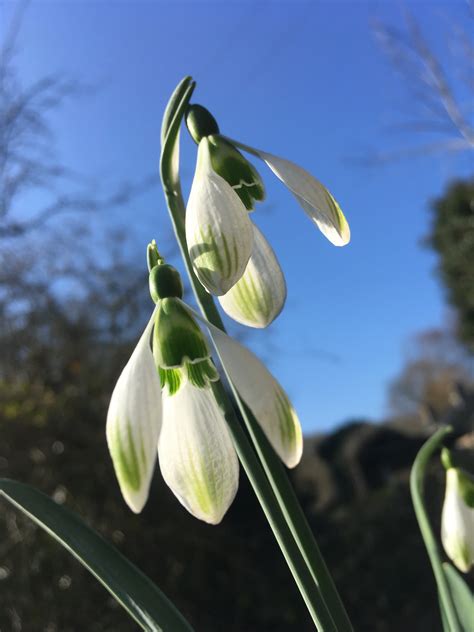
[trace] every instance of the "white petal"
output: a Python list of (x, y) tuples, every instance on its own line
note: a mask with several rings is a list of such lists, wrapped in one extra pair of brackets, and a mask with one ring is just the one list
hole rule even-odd
[(470, 508), (464, 501), (459, 493), (458, 474), (455, 468), (449, 468), (447, 471), (445, 499), (443, 503), (441, 532), (442, 542), (447, 555), (462, 572), (467, 572), (474, 563), (474, 508)]
[(209, 141), (205, 138), (199, 143), (197, 166), (186, 211), (186, 236), (189, 253), (197, 276), (209, 292), (216, 295), (223, 295), (238, 281), (244, 272), (252, 251), (253, 243), (253, 232), (248, 213), (236, 192), (225, 180), (212, 169), (208, 145)]
[(286, 299), (286, 286), (285, 279), (274, 252), (265, 238), (257, 227), (253, 224), (254, 232), (254, 242), (253, 251), (242, 278), (223, 296), (219, 297), (219, 301), (225, 312), (236, 321), (250, 327), (263, 328), (269, 325), (280, 314)]
[(236, 141), (228, 139), (243, 150), (254, 154), (262, 159), (279, 179), (290, 189), (306, 213), (318, 227), (331, 243), (337, 246), (346, 245), (350, 240), (350, 228), (341, 209), (335, 199), (322, 183), (304, 169), (289, 161), (271, 154), (245, 145)]
[(293, 468), (298, 464), (301, 458), (303, 446), (303, 441), (300, 423), (297, 415), (282, 387), (259, 359), (242, 345), (213, 325), (181, 301), (194, 316), (206, 325), (211, 332), (213, 341), (221, 360), (227, 375), (236, 388), (239, 394), (250, 409), (276, 452), (288, 468)]
[(211, 524), (219, 523), (234, 499), (238, 486), (239, 467), (237, 457), (224, 416), (216, 401), (211, 388), (198, 388), (186, 381), (175, 394), (170, 395), (165, 390), (163, 394), (163, 423), (158, 443), (159, 463), (164, 480), (185, 508), (196, 517)]
[(148, 497), (150, 484), (156, 460), (156, 445), (161, 424), (161, 387), (150, 346), (150, 338), (154, 317), (153, 315), (130, 359), (121, 374), (113, 391), (108, 411), (106, 431), (108, 445), (120, 487), (125, 500), (135, 514), (141, 511)]

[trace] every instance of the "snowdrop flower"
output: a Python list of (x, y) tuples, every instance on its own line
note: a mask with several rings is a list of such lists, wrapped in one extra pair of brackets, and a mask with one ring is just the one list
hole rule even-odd
[(217, 295), (225, 312), (239, 322), (257, 328), (264, 327), (271, 323), (280, 313), (286, 298), (286, 287), (283, 274), (273, 251), (261, 233), (252, 226), (245, 212), (253, 210), (255, 201), (264, 200), (264, 188), (258, 173), (239, 151), (238, 147), (262, 159), (279, 179), (289, 188), (305, 211), (328, 239), (337, 246), (346, 245), (350, 239), (349, 226), (336, 200), (322, 184), (305, 170), (289, 161), (221, 136), (216, 121), (206, 109), (194, 103), (188, 110), (186, 122), (191, 135), (198, 145), (198, 160), (186, 214), (186, 233), (190, 257), (198, 278), (210, 293)]
[[(181, 301), (182, 287), (178, 272), (155, 257), (150, 274), (150, 289), (157, 306), (137, 346), (119, 379), (112, 395), (107, 420), (107, 440), (122, 494), (132, 510), (138, 513), (146, 502), (155, 463), (157, 445), (159, 464), (164, 480), (184, 507), (196, 517), (211, 524), (219, 523), (231, 504), (238, 488), (239, 469), (237, 457), (226, 421), (214, 393), (213, 383), (220, 379), (210, 356), (209, 347), (191, 309)], [(243, 398), (256, 417), (278, 454), (289, 467), (295, 466), (300, 459), (302, 446), (301, 430), (298, 419), (285, 393), (261, 362), (248, 351), (221, 332), (220, 352), (226, 356), (231, 377)]]
[(280, 314), (286, 299), (286, 283), (283, 273), (273, 250), (259, 229), (253, 224), (254, 236), (252, 253), (244, 273), (237, 283), (224, 295), (217, 298), (226, 313), (239, 323), (252, 327), (259, 328), (267, 327)]
[(458, 468), (448, 467), (446, 474), (446, 489), (441, 522), (441, 535), (443, 546), (447, 555), (459, 570), (466, 573), (474, 564), (474, 481), (464, 472)]

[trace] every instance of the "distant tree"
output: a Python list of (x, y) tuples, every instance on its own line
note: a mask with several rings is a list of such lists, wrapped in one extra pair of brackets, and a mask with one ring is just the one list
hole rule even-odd
[(453, 406), (457, 404), (459, 385), (471, 385), (474, 380), (474, 368), (472, 359), (458, 341), (453, 333), (447, 330), (435, 329), (417, 335), (410, 343), (406, 363), (400, 374), (392, 383), (389, 388), (389, 408), (396, 415), (428, 414), (429, 418), (439, 419)]
[(457, 332), (460, 339), (470, 351), (474, 353), (474, 179), (463, 181), (457, 181), (448, 186), (443, 196), (435, 200), (432, 206), (433, 218), (431, 229), (427, 241), (428, 245), (439, 255), (438, 272), (447, 292), (448, 300), (455, 309), (458, 317)]

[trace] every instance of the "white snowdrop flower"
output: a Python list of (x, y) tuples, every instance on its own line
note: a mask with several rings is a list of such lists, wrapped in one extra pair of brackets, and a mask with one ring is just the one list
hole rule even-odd
[(253, 229), (245, 206), (232, 186), (220, 175), (215, 171), (211, 162), (210, 141), (207, 137), (201, 140), (199, 144), (196, 170), (186, 210), (186, 237), (189, 254), (195, 272), (200, 281), (209, 292), (216, 295), (223, 295), (238, 281), (244, 272), (252, 252), (253, 244)]
[(121, 374), (113, 391), (107, 415), (106, 432), (107, 440), (115, 471), (123, 496), (129, 507), (137, 514), (141, 511), (148, 497), (150, 484), (156, 460), (156, 448), (161, 422), (161, 392), (160, 383), (150, 346), (150, 339), (154, 318), (153, 314), (133, 353)]
[[(467, 475), (457, 468), (451, 467), (446, 471), (446, 489), (441, 522), (441, 535), (443, 546), (447, 555), (461, 572), (467, 573), (474, 564), (474, 484)], [(467, 499), (471, 500), (468, 505)]]
[(244, 273), (240, 279), (225, 295), (218, 297), (222, 307), (229, 316), (238, 322), (251, 327), (260, 328), (267, 327), (280, 313), (283, 308), (286, 298), (286, 283), (283, 273), (273, 250), (259, 229), (253, 224), (254, 236), (254, 242), (253, 251)]

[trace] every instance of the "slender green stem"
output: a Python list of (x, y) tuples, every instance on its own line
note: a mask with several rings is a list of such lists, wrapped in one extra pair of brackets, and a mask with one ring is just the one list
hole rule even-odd
[[(312, 617), (318, 628), (324, 632), (338, 632), (326, 605), (299, 549), (296, 545), (291, 532), (281, 514), (280, 508), (263, 470), (236, 416), (233, 408), (222, 385), (215, 385), (216, 395), (224, 411), (240, 459), (258, 498)], [(207, 319), (224, 331), (223, 323), (212, 299), (205, 291), (195, 276), (186, 246), (184, 219), (185, 209), (182, 197), (177, 168), (173, 163), (173, 157), (181, 121), (194, 87), (190, 79), (186, 79), (178, 87), (183, 96), (174, 116), (169, 117), (169, 109), (167, 110), (169, 125), (168, 131), (164, 130), (164, 142), (161, 163), (161, 175), (170, 214), (179, 246), (198, 302)]]
[(445, 436), (453, 430), (448, 426), (440, 429), (426, 441), (418, 453), (412, 468), (410, 478), (410, 486), (413, 504), (418, 522), (432, 566), (438, 589), (439, 595), (451, 632), (461, 632), (455, 609), (443, 569), (437, 542), (431, 527), (424, 503), (424, 480), (426, 468), (430, 458), (440, 446)]

